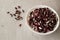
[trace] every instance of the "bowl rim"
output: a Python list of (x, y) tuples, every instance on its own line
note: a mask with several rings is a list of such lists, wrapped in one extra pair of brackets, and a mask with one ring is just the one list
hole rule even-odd
[[(48, 6), (44, 5), (38, 5), (33, 7), (27, 11), (25, 19), (26, 23), (25, 23), (28, 28), (34, 33), (41, 35), (47, 35), (52, 33), (56, 31), (59, 26), (59, 17), (57, 12), (52, 8)], [(37, 8), (48, 8), (53, 11), (56, 15), (56, 16), (58, 19), (56, 26), (53, 31), (52, 31), (45, 33), (40, 33), (33, 30), (29, 25), (27, 21), (27, 19), (29, 12), (33, 11), (33, 10)]]

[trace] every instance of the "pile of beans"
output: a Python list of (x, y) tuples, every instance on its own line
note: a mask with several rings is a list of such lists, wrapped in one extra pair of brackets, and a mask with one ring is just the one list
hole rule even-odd
[(29, 15), (28, 19), (29, 17), (28, 22), (29, 26), (34, 30), (38, 32), (45, 33), (50, 32), (48, 31), (53, 31), (55, 26), (57, 22), (57, 18), (55, 13), (48, 8), (37, 8), (35, 9), (29, 13)]

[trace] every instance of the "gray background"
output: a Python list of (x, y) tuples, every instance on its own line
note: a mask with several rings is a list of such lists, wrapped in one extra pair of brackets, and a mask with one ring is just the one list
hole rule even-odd
[[(39, 5), (46, 5), (51, 7), (56, 10), (59, 15), (60, 15), (60, 0), (0, 0), (0, 40), (60, 40), (60, 26), (57, 31), (56, 31), (52, 34), (51, 35), (43, 36), (35, 34), (34, 34), (30, 31), (29, 30), (26, 26), (24, 22), (25, 22), (25, 20), (19, 21), (14, 20), (14, 18), (11, 18), (9, 14), (8, 16), (6, 13), (8, 11), (13, 11), (11, 12), (15, 11), (14, 8), (16, 6), (21, 5), (22, 7), (23, 10), (24, 8), (25, 12), (29, 11), (27, 10), (34, 6)], [(21, 23), (23, 24), (21, 28), (18, 26), (20, 22)], [(21, 15), (25, 18), (26, 13), (24, 13)]]

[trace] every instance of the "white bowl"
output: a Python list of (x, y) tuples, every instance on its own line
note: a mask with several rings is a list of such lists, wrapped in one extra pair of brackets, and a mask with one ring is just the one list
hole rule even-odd
[[(29, 29), (30, 30), (34, 33), (41, 35), (47, 35), (52, 33), (56, 31), (59, 26), (59, 18), (58, 14), (55, 10), (48, 6), (44, 5), (40, 5), (33, 7), (27, 11), (26, 18), (25, 17), (26, 25)], [(29, 13), (35, 9), (37, 8), (48, 8), (56, 14), (56, 16), (58, 19), (56, 26), (53, 31), (52, 31), (45, 33), (40, 33), (35, 31), (30, 27), (28, 23), (27, 18), (29, 15)]]

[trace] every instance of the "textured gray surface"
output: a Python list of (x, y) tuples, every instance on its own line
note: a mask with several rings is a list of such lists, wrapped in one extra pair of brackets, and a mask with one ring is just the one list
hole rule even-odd
[[(21, 5), (24, 10), (25, 8), (25, 12), (29, 11), (27, 10), (34, 6), (39, 5), (47, 5), (51, 7), (56, 10), (59, 15), (60, 15), (60, 0), (0, 0), (0, 40), (60, 40), (60, 26), (57, 31), (50, 35), (44, 36), (42, 36), (34, 34), (30, 31), (29, 32), (29, 28), (28, 30), (26, 26), (24, 23), (26, 21), (23, 20), (22, 22), (18, 21), (16, 21), (8, 15), (5, 13), (10, 10), (10, 11), (14, 10), (14, 7), (18, 5)], [(21, 28), (18, 26), (19, 22), (23, 24), (23, 26)], [(26, 13), (25, 13), (21, 16), (25, 17)], [(2, 18), (2, 16), (3, 16), (3, 17)]]

